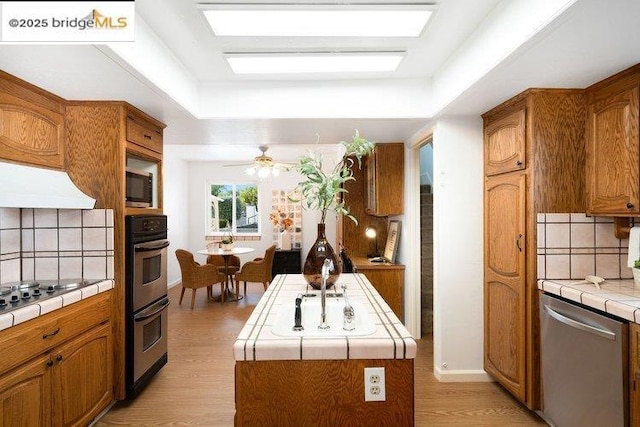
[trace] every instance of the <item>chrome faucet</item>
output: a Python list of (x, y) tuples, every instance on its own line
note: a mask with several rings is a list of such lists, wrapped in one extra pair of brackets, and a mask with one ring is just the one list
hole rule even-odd
[(333, 262), (329, 259), (325, 259), (321, 271), (321, 307), (322, 311), (321, 316), (321, 323), (317, 328), (321, 330), (326, 330), (331, 327), (326, 323), (326, 282), (330, 275), (330, 271), (334, 270)]
[(345, 302), (345, 306), (343, 309), (343, 330), (347, 331), (351, 331), (355, 329), (355, 321), (354, 323), (355, 312), (352, 306), (350, 305), (347, 294), (347, 288), (344, 283), (342, 286)]

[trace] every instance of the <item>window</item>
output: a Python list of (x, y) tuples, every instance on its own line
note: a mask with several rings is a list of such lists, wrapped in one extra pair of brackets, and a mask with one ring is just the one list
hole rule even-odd
[(222, 235), (230, 232), (235, 235), (256, 235), (260, 233), (260, 218), (258, 198), (258, 186), (254, 183), (249, 184), (208, 184), (207, 189), (207, 235)]

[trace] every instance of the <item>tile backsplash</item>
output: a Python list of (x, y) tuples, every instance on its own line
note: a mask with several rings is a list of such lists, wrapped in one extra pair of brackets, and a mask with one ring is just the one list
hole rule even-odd
[(631, 268), (627, 267), (628, 239), (617, 239), (614, 234), (614, 223), (613, 218), (603, 217), (589, 217), (583, 213), (537, 214), (537, 257), (538, 279), (584, 279), (586, 275), (596, 275), (608, 279), (627, 279), (632, 278)]
[(0, 283), (22, 280), (70, 278), (112, 279), (114, 275), (113, 261), (114, 257), (113, 238), (113, 211), (106, 209), (83, 210), (75, 209), (40, 209), (0, 208)]

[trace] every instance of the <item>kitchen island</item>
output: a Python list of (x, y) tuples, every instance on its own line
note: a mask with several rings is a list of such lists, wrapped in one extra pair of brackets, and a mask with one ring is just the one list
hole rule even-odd
[[(334, 327), (324, 335), (318, 333), (316, 323), (304, 325), (306, 329), (298, 335), (274, 333), (274, 328), (281, 319), (278, 314), (291, 308), (299, 294), (305, 295), (301, 307), (303, 312), (319, 302), (320, 293), (307, 285), (301, 274), (276, 276), (242, 329), (233, 347), (235, 361), (236, 425), (381, 425), (410, 426), (414, 424), (414, 361), (416, 354), (416, 342), (365, 276), (361, 274), (342, 274), (334, 288), (327, 291), (327, 308), (337, 304), (344, 306), (344, 298), (337, 294), (342, 293), (342, 284), (346, 285), (349, 302), (355, 307), (362, 307), (366, 313), (356, 311), (356, 317), (361, 316), (374, 324), (373, 332), (361, 335)], [(365, 401), (365, 367), (385, 368), (380, 384), (382, 393), (374, 395), (374, 400), (384, 395), (384, 400)], [(293, 315), (290, 324), (294, 325)]]

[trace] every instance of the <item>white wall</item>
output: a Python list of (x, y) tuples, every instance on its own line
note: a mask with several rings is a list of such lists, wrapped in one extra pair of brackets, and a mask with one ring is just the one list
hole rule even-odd
[(490, 379), (483, 369), (483, 138), (482, 121), (480, 117), (441, 118), (436, 123), (433, 137), (434, 157), (434, 373), (440, 381), (481, 381)]
[[(225, 168), (221, 162), (187, 162), (187, 179), (183, 190), (187, 196), (185, 202), (180, 208), (187, 215), (188, 223), (186, 245), (185, 249), (195, 252), (205, 247), (205, 217), (206, 213), (205, 194), (207, 182), (216, 182), (233, 184), (251, 182), (251, 178), (244, 173), (242, 168)], [(254, 252), (239, 256), (243, 262), (263, 255), (265, 250), (272, 244), (272, 226), (269, 220), (269, 215), (271, 211), (271, 189), (292, 190), (301, 179), (300, 175), (294, 172), (283, 172), (277, 177), (259, 183), (259, 202), (261, 206), (261, 217), (262, 239), (254, 241), (242, 241), (241, 246), (255, 248)], [(302, 254), (303, 262), (309, 249), (317, 237), (317, 224), (320, 218), (319, 212), (313, 211), (303, 211), (302, 228)], [(330, 216), (326, 222), (326, 230), (327, 238), (331, 241), (335, 241), (336, 220), (334, 216)], [(205, 256), (196, 254), (196, 261), (205, 262)], [(165, 180), (174, 178), (166, 175)]]
[(169, 286), (173, 286), (181, 280), (181, 276), (179, 267), (175, 253), (176, 249), (189, 247), (188, 242), (188, 229), (189, 225), (188, 214), (188, 209), (184, 209), (188, 204), (188, 190), (189, 186), (188, 177), (188, 163), (177, 156), (176, 151), (180, 150), (180, 146), (170, 146), (164, 145), (163, 178), (163, 198), (164, 212), (167, 216), (168, 222), (168, 238), (171, 244), (169, 248), (168, 265), (168, 280)]

